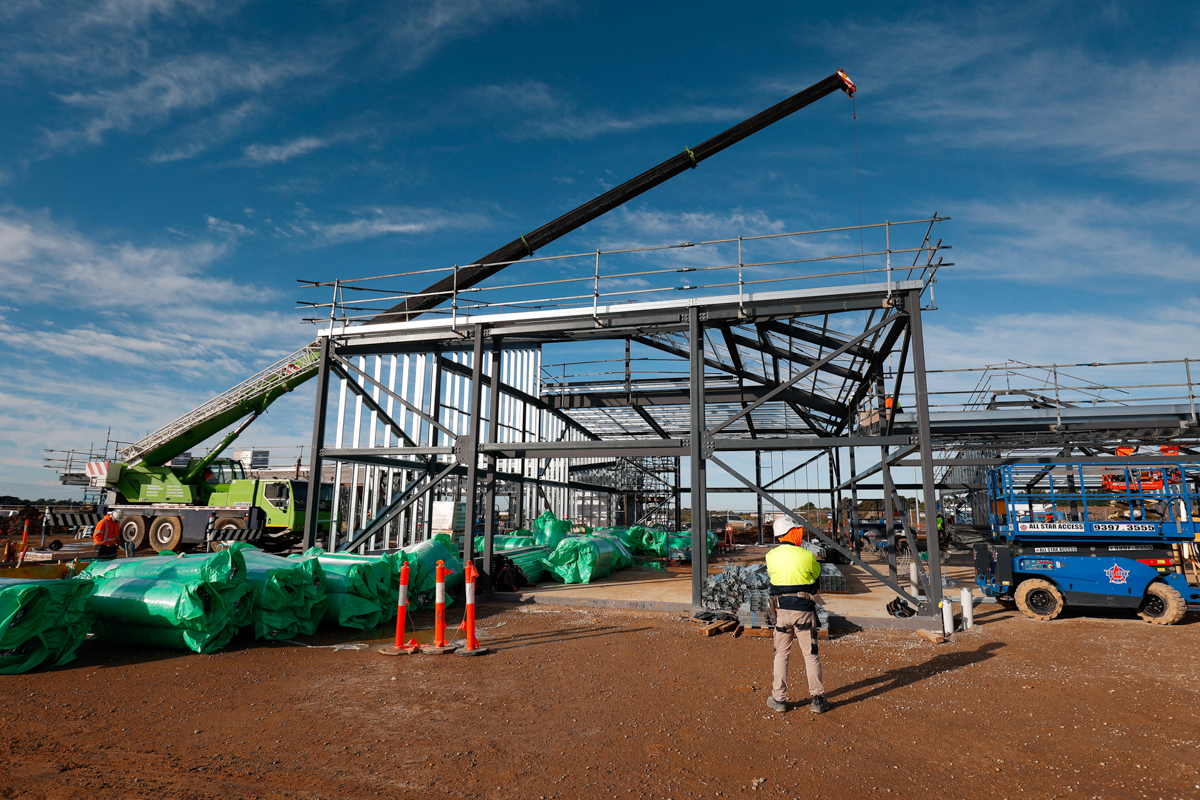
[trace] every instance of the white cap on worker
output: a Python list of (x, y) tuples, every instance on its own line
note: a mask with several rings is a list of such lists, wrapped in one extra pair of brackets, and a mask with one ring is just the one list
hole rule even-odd
[(774, 537), (779, 538), (786, 536), (788, 532), (794, 528), (799, 527), (791, 518), (785, 515), (780, 515), (775, 518), (773, 525)]

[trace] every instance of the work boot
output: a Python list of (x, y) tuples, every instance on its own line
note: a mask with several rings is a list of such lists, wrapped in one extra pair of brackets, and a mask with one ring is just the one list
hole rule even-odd
[(830, 708), (829, 704), (824, 695), (814, 695), (811, 699), (809, 710), (812, 713), (819, 714), (824, 713)]
[(777, 700), (770, 696), (768, 696), (766, 702), (767, 707), (772, 711), (779, 713), (783, 713), (786, 712), (787, 708), (786, 704), (782, 701)]

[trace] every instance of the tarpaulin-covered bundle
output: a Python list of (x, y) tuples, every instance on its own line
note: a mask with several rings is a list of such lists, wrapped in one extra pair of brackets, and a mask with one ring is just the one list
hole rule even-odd
[[(643, 551), (655, 553), (660, 556), (668, 556), (671, 551), (678, 551), (689, 550), (692, 546), (692, 534), (688, 532), (669, 533), (658, 530), (647, 530), (643, 538)], [(707, 551), (710, 555), (715, 548), (717, 540), (716, 533), (707, 530)]]
[(112, 578), (145, 578), (181, 582), (198, 580), (207, 583), (221, 595), (229, 609), (230, 617), (239, 628), (250, 624), (254, 614), (255, 596), (252, 588), (246, 584), (246, 568), (244, 559), (240, 552), (231, 549), (214, 553), (198, 554), (176, 554), (171, 551), (164, 551), (157, 556), (106, 561), (93, 561), (79, 576), (100, 581)]
[(93, 631), (99, 639), (113, 644), (189, 650), (200, 653), (214, 652), (225, 646), (236, 633), (238, 627), (222, 594), (211, 584), (199, 579), (184, 580), (149, 577), (124, 577), (118, 576), (99, 579), (88, 602), (88, 609), (94, 620)]
[[(418, 544), (407, 546), (401, 549), (406, 556), (410, 566), (409, 603), (415, 608), (428, 608), (433, 606), (436, 564), (440, 560), (444, 562), (444, 567), (450, 571), (446, 578), (446, 588), (448, 596), (454, 589), (463, 585), (464, 581), (462, 561), (441, 541), (435, 538)], [(419, 579), (414, 579), (412, 571), (414, 563), (419, 565)]]
[(614, 561), (612, 569), (617, 570), (623, 569), (633, 564), (633, 554), (625, 544), (620, 536), (616, 534), (604, 532), (603, 529), (593, 529), (590, 535), (593, 538), (602, 538), (612, 543), (614, 550)]
[(589, 535), (612, 535), (619, 538), (631, 554), (637, 554), (642, 546), (642, 540), (646, 528), (637, 525), (629, 527), (620, 527), (610, 526), (593, 528)]
[[(362, 555), (355, 553), (329, 553), (318, 547), (313, 547), (304, 552), (304, 556), (320, 556), (323, 566), (330, 560), (336, 560), (360, 563), (383, 563), (389, 571), (388, 595), (393, 601), (397, 600), (402, 567), (407, 563), (410, 569), (409, 581), (411, 587), (422, 580), (422, 565), (412, 556), (402, 550), (397, 552), (388, 552), (371, 555)], [(396, 613), (393, 607), (391, 615)], [(385, 615), (385, 620), (391, 617)]]
[(291, 560), (303, 561), (313, 559), (319, 562), (325, 578), (325, 589), (328, 602), (324, 612), (324, 621), (338, 626), (365, 630), (375, 627), (395, 614), (396, 598), (392, 592), (392, 567), (382, 556), (348, 558), (321, 553), (313, 553), (311, 549), (307, 554), (290, 556)]
[(586, 537), (570, 537), (562, 540), (550, 555), (542, 559), (542, 564), (554, 577), (565, 583), (590, 583), (593, 579), (606, 577), (613, 569), (617, 551), (612, 541), (606, 538)]
[(294, 560), (266, 553), (246, 542), (235, 542), (228, 549), (239, 551), (244, 557), (248, 582), (254, 587), (256, 600), (253, 624), (255, 638), (276, 640), (314, 633), (322, 620), (328, 601), (325, 589), (325, 574), (317, 559)]
[(533, 535), (535, 544), (554, 550), (563, 539), (571, 534), (572, 523), (568, 520), (560, 520), (550, 511), (546, 511), (533, 522)]
[(535, 584), (545, 579), (547, 573), (542, 560), (550, 555), (551, 551), (547, 548), (538, 546), (531, 546), (518, 549), (505, 551), (504, 556), (512, 561), (521, 571), (525, 579), (525, 584)]
[(40, 666), (54, 667), (70, 662), (89, 631), (92, 623), (86, 609), (87, 599), (94, 587), (91, 580), (48, 580), (0, 579), (0, 674), (20, 674)]
[[(507, 536), (493, 536), (493, 550), (499, 552), (519, 548), (534, 546), (535, 542), (532, 536), (522, 536), (511, 535)], [(484, 536), (476, 536), (474, 540), (474, 548), (476, 553), (482, 553), (484, 546)]]

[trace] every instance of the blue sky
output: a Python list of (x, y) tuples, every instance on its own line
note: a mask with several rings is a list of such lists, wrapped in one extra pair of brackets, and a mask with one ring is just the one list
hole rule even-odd
[[(850, 102), (841, 93), (827, 98), (555, 245), (562, 253), (632, 241), (654, 242), (855, 224), (859, 213), (858, 176), (865, 222), (951, 214), (938, 234), (956, 249), (937, 286), (938, 311), (927, 316), (930, 368), (972, 366), (1013, 358), (1035, 363), (1200, 357), (1196, 191), (1200, 178), (1200, 9), (1185, 3), (856, 4), (852, 7), (788, 3), (580, 3), (515, 0), (372, 3), (145, 0), (67, 2), (7, 1), (0, 10), (0, 222), (0, 494), (70, 496), (41, 465), (43, 449), (68, 447), (140, 437), (312, 339), (311, 328), (298, 324), (296, 278), (328, 279), (468, 262), (681, 150), (843, 67), (857, 83), (858, 177)], [(311, 423), (311, 388), (280, 401), (242, 443), (275, 446), (301, 444)]]

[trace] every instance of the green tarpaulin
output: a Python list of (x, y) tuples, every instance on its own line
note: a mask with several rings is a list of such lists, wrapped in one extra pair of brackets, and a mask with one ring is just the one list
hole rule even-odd
[(551, 574), (564, 583), (590, 583), (593, 579), (605, 577), (613, 571), (616, 553), (615, 547), (611, 539), (587, 537), (574, 537), (564, 539), (548, 557), (542, 559), (542, 564)]
[(59, 580), (0, 579), (0, 674), (19, 674), (41, 666), (54, 667), (70, 662), (92, 625), (87, 612), (87, 599), (93, 588), (93, 582), (85, 579)]

